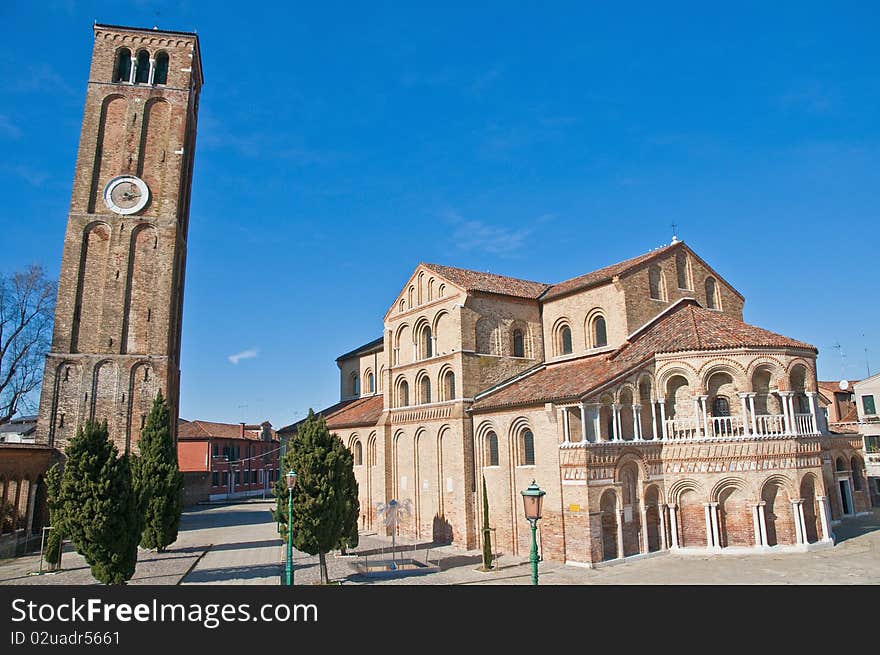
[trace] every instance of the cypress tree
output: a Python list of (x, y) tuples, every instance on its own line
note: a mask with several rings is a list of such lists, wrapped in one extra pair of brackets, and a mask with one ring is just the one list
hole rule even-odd
[(172, 437), (169, 409), (160, 389), (147, 418), (138, 443), (140, 454), (135, 467), (135, 486), (144, 525), (140, 540), (141, 547), (163, 552), (177, 537), (183, 502), (183, 477), (178, 468), (177, 453)]
[(100, 423), (89, 421), (80, 427), (64, 452), (67, 458), (61, 480), (59, 498), (62, 508), (64, 527), (74, 546), (90, 565), (93, 577), (106, 584), (123, 584), (134, 574), (137, 557), (137, 546), (142, 526), (132, 482), (131, 463), (128, 456), (118, 457), (117, 447), (109, 438), (106, 421)]
[(49, 511), (49, 522), (52, 529), (48, 531), (44, 552), (44, 556), (50, 570), (56, 570), (60, 568), (62, 549), (62, 545), (64, 534), (62, 505), (60, 501), (60, 494), (62, 471), (59, 464), (55, 463), (48, 470), (44, 478), (47, 492), (46, 498)]
[[(319, 556), (321, 582), (326, 584), (329, 580), (326, 563), (326, 553), (340, 546), (344, 538), (347, 545), (352, 545), (352, 531), (356, 536), (357, 512), (352, 512), (352, 495), (357, 503), (357, 482), (353, 481), (352, 456), (339, 437), (330, 433), (323, 417), (317, 416), (311, 410), (289, 442), (289, 448), (282, 461), (280, 478), (276, 485), (276, 495), (279, 499), (282, 539), (287, 540), (288, 524), (292, 525), (294, 547), (299, 551)], [(291, 521), (287, 515), (287, 493), (285, 475), (291, 468), (297, 473), (297, 481), (293, 496), (293, 515)]]
[(344, 554), (348, 548), (355, 548), (358, 544), (358, 521), (360, 513), (358, 494), (358, 484), (354, 472), (354, 462), (353, 453), (346, 447), (338, 436), (334, 442), (334, 446), (338, 451), (339, 457), (345, 460), (341, 467), (343, 476), (340, 486), (340, 492), (344, 499), (343, 523), (341, 536), (337, 546)]
[(482, 567), (484, 571), (489, 571), (492, 567), (491, 532), (489, 526), (489, 511), (488, 498), (486, 490), (486, 485), (485, 478), (483, 475), (482, 482), (483, 508), (483, 554), (482, 552), (483, 563)]

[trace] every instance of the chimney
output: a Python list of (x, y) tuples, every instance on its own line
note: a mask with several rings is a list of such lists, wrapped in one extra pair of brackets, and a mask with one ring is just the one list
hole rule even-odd
[(240, 422), (240, 437), (243, 439), (245, 436), (245, 424), (244, 422)]

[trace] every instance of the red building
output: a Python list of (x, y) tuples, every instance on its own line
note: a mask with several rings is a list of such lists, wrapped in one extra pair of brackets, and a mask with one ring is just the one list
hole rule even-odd
[(185, 504), (190, 505), (203, 501), (260, 496), (271, 497), (273, 484), (277, 480), (279, 463), (280, 443), (269, 421), (264, 421), (261, 425), (231, 424), (195, 420), (191, 421), (180, 420), (178, 426), (178, 462), (185, 479)]

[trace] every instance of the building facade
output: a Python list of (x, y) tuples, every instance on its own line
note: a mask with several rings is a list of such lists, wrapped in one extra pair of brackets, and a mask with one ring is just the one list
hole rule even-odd
[(280, 443), (269, 421), (258, 425), (218, 423), (198, 420), (194, 421), (179, 420), (177, 448), (179, 468), (184, 475), (185, 487), (185, 504), (190, 505), (203, 501), (258, 496), (271, 497), (274, 483), (278, 478)]
[(866, 469), (868, 477), (868, 486), (875, 506), (880, 506), (880, 415), (877, 408), (880, 403), (880, 374), (876, 374), (853, 384), (854, 398), (858, 417), (859, 431), (862, 436), (866, 453)]
[(62, 450), (85, 419), (106, 420), (112, 437), (121, 452), (134, 451), (146, 417), (159, 389), (167, 399), (174, 421), (178, 415), (180, 338), (190, 196), (199, 95), (203, 80), (198, 37), (190, 33), (132, 28), (95, 24), (93, 51), (60, 273), (52, 346), (46, 358), (36, 440)]
[(420, 264), (384, 316), (383, 338), (340, 357), (341, 402), (319, 413), (353, 451), (364, 529), (376, 529), (375, 504), (392, 498), (412, 500), (413, 515), (400, 526), (402, 535), (478, 547), (484, 478), (497, 546), (505, 553), (528, 554), (530, 537), (519, 494), (534, 478), (547, 493), (540, 528), (542, 556), (584, 566), (671, 549), (682, 552), (745, 548), (807, 547), (818, 542), (831, 543), (834, 522), (871, 507), (864, 483), (864, 462), (858, 435), (830, 435), (817, 402), (815, 347), (742, 322), (744, 297), (681, 241), (556, 285), (431, 264)]

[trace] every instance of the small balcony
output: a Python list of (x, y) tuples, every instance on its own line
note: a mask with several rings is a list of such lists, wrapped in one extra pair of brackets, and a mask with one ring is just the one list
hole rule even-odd
[(665, 423), (665, 438), (669, 440), (690, 440), (712, 438), (740, 438), (798, 436), (816, 436), (820, 434), (812, 413), (795, 413), (790, 426), (784, 414), (759, 414), (754, 416), (754, 421), (750, 423), (737, 416), (719, 417), (706, 417), (704, 421), (692, 418), (667, 419)]

